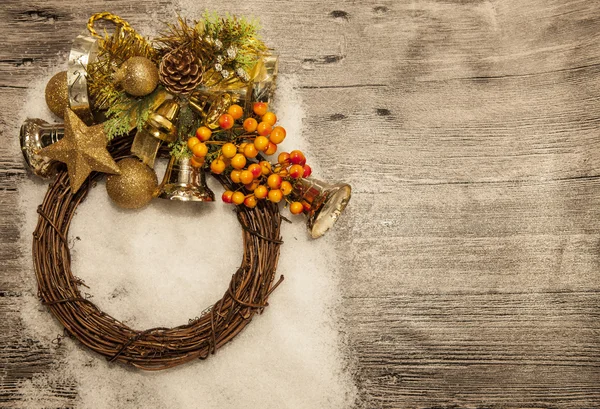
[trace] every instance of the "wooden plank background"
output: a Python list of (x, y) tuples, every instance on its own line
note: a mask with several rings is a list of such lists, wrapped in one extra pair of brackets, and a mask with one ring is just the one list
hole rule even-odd
[[(357, 381), (367, 408), (450, 407), (600, 407), (600, 78), (600, 2), (587, 0), (449, 0), (267, 1), (225, 1), (207, 6), (261, 17), (266, 41), (280, 51), (283, 72), (296, 74), (307, 109), (305, 126), (313, 157), (323, 166), (327, 180), (346, 180), (354, 186), (353, 202), (333, 233), (339, 238), (338, 254), (347, 266), (343, 283), (343, 320), (358, 368)], [(18, 382), (49, 370), (57, 352), (31, 347), (36, 341), (22, 337), (18, 311), (20, 293), (27, 290), (14, 273), (29, 267), (20, 265), (17, 241), (21, 221), (15, 217), (16, 186), (25, 174), (21, 158), (14, 156), (11, 146), (19, 125), (16, 121), (30, 81), (69, 47), (91, 13), (108, 9), (136, 24), (147, 24), (173, 7), (167, 1), (91, 0), (2, 0), (0, 7), (0, 186), (0, 407), (20, 407), (26, 397), (16, 394)], [(75, 385), (55, 385), (56, 402), (69, 408), (77, 392)]]

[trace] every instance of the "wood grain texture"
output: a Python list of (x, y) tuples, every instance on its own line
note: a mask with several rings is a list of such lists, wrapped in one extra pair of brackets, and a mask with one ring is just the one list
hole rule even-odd
[[(464, 0), (303, 1), (285, 2), (270, 0), (260, 3), (225, 0), (217, 8), (261, 16), (266, 41), (281, 53), (281, 72), (296, 74), (306, 113), (305, 129), (312, 157), (322, 165), (324, 179), (349, 181), (355, 188), (352, 203), (336, 227), (337, 254), (344, 263), (342, 318), (357, 365), (357, 379), (366, 408), (494, 407), (600, 408), (600, 10), (600, 3), (586, 0)], [(18, 315), (20, 295), (29, 290), (17, 245), (20, 219), (15, 218), (16, 186), (26, 173), (11, 147), (18, 127), (18, 115), (30, 81), (69, 49), (69, 41), (80, 32), (89, 13), (109, 8), (140, 27), (174, 10), (168, 2), (151, 0), (131, 6), (131, 1), (87, 1), (84, 7), (74, 0), (3, 1), (0, 11), (0, 141), (0, 317), (0, 407), (26, 407), (26, 396), (18, 395), (18, 382), (49, 371), (58, 353), (24, 337)], [(74, 380), (49, 390), (48, 402), (54, 407), (70, 407), (77, 393)]]

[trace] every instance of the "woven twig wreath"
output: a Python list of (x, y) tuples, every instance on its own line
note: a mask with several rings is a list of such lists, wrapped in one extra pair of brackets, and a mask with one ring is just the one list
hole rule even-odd
[[(38, 207), (39, 219), (34, 233), (33, 248), (33, 258), (38, 285), (38, 296), (65, 328), (68, 333), (86, 346), (112, 361), (118, 361), (148, 370), (166, 369), (194, 359), (204, 359), (235, 337), (251, 320), (254, 314), (262, 312), (267, 305), (267, 299), (284, 277), (273, 283), (279, 255), (281, 216), (276, 205), (268, 202), (263, 202), (253, 210), (239, 205), (236, 210), (242, 228), (244, 253), (241, 265), (235, 273), (223, 297), (203, 312), (201, 316), (183, 325), (172, 328), (153, 328), (145, 330), (135, 330), (102, 311), (93, 303), (82, 296), (78, 288), (81, 283), (72, 273), (68, 236), (70, 223), (78, 206), (85, 198), (94, 181), (102, 176), (95, 172), (75, 195), (69, 187), (67, 171), (62, 170), (50, 186), (42, 204)], [(131, 137), (118, 139), (108, 147), (115, 160), (130, 156)], [(225, 187), (229, 183), (227, 179), (220, 179)]]

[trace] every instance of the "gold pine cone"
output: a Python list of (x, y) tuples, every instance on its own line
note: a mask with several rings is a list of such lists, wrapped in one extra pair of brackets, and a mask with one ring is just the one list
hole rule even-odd
[(191, 52), (185, 49), (177, 49), (170, 52), (164, 56), (161, 62), (159, 70), (160, 80), (167, 90), (174, 94), (187, 94), (194, 90), (199, 84), (202, 78), (202, 65), (200, 60)]

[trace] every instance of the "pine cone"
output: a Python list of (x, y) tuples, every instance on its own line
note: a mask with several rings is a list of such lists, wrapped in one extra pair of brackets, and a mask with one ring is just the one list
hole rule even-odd
[(190, 51), (183, 49), (176, 49), (165, 55), (162, 59), (159, 70), (161, 82), (169, 92), (176, 94), (187, 94), (196, 88), (202, 78), (202, 68), (200, 60)]

